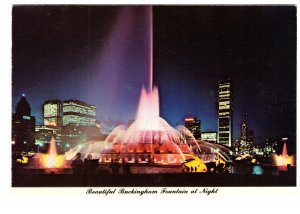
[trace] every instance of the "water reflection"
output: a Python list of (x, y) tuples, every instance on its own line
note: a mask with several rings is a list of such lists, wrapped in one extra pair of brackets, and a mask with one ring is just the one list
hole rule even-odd
[(257, 165), (253, 166), (252, 170), (252, 174), (257, 175), (262, 175), (264, 172), (263, 168), (261, 167), (262, 166)]

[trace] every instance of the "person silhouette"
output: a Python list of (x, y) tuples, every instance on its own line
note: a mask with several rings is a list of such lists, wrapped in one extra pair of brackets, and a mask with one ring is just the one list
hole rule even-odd
[(83, 165), (83, 161), (81, 159), (81, 153), (77, 153), (74, 159), (71, 164), (72, 170), (73, 168), (73, 174), (81, 174)]
[(92, 155), (90, 154), (88, 154), (86, 158), (84, 160), (84, 168), (85, 174), (91, 175), (93, 174), (95, 170), (98, 165), (98, 161), (95, 159), (94, 161)]

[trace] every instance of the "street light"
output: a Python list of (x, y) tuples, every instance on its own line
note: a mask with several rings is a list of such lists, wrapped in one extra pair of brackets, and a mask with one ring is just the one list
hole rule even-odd
[(27, 147), (27, 154), (28, 152), (28, 145), (26, 141), (24, 141), (24, 143)]
[[(70, 148), (70, 144), (68, 142), (65, 146), (65, 148), (69, 149), (67, 148)], [(66, 150), (66, 149), (65, 149), (65, 150)]]

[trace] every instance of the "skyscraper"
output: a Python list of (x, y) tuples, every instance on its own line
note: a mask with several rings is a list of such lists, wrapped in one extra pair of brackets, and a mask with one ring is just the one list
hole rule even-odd
[(248, 137), (248, 114), (247, 112), (243, 112), (242, 115), (241, 131), (241, 140), (246, 141), (247, 141)]
[(218, 83), (218, 143), (227, 146), (232, 147), (232, 95), (232, 88), (231, 81), (229, 80), (220, 80)]
[(194, 139), (199, 139), (200, 141), (201, 137), (201, 121), (196, 118), (190, 117), (186, 118), (185, 119), (185, 127), (190, 130), (193, 135), (196, 138)]
[(16, 112), (13, 114), (12, 121), (12, 150), (15, 152), (20, 152), (25, 151), (27, 152), (36, 150), (35, 143), (35, 117), (31, 115), (31, 109), (29, 104), (24, 95), (23, 95), (17, 104), (16, 108)]

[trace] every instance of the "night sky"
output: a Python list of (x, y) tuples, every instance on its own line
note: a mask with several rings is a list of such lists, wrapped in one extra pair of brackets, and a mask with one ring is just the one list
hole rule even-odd
[[(154, 84), (159, 87), (161, 116), (173, 126), (183, 124), (186, 116), (198, 116), (202, 124), (201, 131), (217, 131), (217, 81), (221, 79), (231, 79), (233, 86), (233, 111), (234, 139), (240, 139), (241, 111), (248, 111), (249, 128), (254, 130), (255, 142), (260, 143), (265, 137), (288, 136), (295, 137), (296, 129), (296, 6), (261, 6), (257, 7), (243, 6), (162, 6), (153, 8), (153, 72)], [(22, 93), (25, 93), (38, 123), (42, 123), (42, 106), (45, 101), (51, 99), (78, 99), (97, 106), (97, 117), (108, 130), (121, 123), (125, 124), (135, 117), (141, 88), (148, 86), (150, 45), (149, 11), (146, 7), (96, 6), (14, 6), (13, 11), (12, 83), (13, 111)]]

